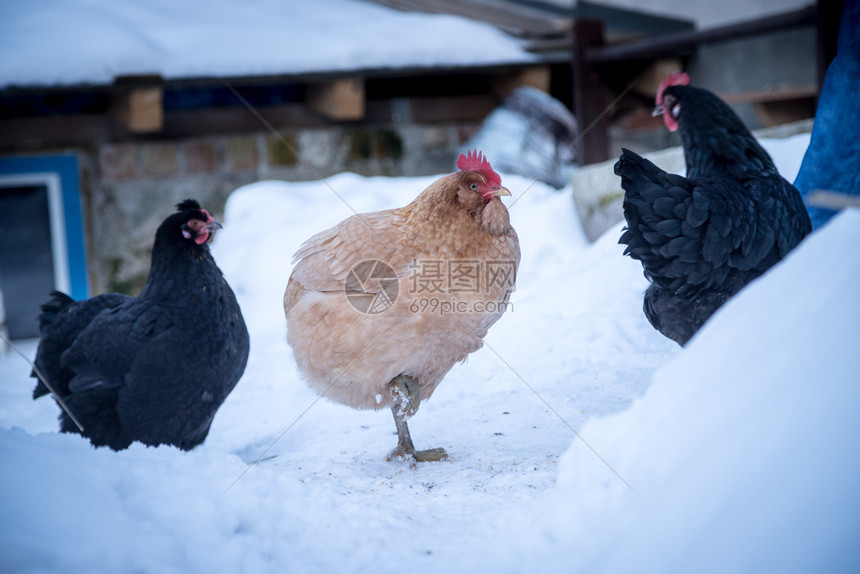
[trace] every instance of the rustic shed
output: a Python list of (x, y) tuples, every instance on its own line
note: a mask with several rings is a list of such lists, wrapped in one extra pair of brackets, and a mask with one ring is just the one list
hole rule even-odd
[[(367, 175), (422, 175), (450, 171), (457, 150), (507, 94), (519, 86), (533, 86), (550, 94), (574, 111), (586, 133), (575, 142), (585, 163), (607, 158), (611, 141), (625, 139), (610, 131), (609, 119), (626, 121), (620, 112), (647, 100), (641, 95), (606, 106), (635, 77), (644, 86), (656, 60), (678, 56), (672, 51), (630, 61), (599, 50), (632, 41), (693, 32), (692, 21), (588, 2), (509, 0), (428, 1), (420, 0), (326, 0), (319, 2), (268, 0), (213, 4), (200, 0), (179, 3), (157, 0), (143, 5), (125, 0), (95, 6), (83, 0), (48, 0), (35, 7), (25, 4), (4, 7), (0, 30), (8, 56), (0, 61), (0, 214), (0, 232), (0, 288), (8, 320), (27, 323), (15, 336), (35, 336), (33, 301), (19, 297), (19, 291), (39, 300), (52, 285), (80, 298), (107, 291), (136, 293), (146, 278), (154, 229), (176, 201), (193, 196), (218, 215), (233, 188), (260, 179), (308, 180), (348, 170)], [(42, 246), (27, 256), (10, 223), (25, 220), (49, 230), (39, 240), (31, 226), (25, 242)], [(285, 260), (296, 246), (282, 246)]]

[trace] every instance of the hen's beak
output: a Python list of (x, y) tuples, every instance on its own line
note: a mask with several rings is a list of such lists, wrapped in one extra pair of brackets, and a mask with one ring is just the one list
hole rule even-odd
[(510, 191), (506, 188), (502, 186), (500, 186), (495, 188), (490, 197), (510, 196), (512, 195)]
[(209, 219), (205, 224), (203, 228), (203, 233), (199, 234), (195, 241), (197, 244), (201, 244), (211, 242), (214, 237), (214, 232), (219, 229), (223, 228), (222, 224), (210, 217)]
[(652, 111), (652, 117), (655, 117), (661, 115), (665, 112), (665, 108), (661, 103), (660, 105), (656, 105)]

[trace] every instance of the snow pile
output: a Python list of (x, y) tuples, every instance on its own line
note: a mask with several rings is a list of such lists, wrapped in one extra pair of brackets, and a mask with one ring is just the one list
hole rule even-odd
[(860, 360), (856, 354), (860, 333), (860, 305), (854, 288), (860, 275), (860, 260), (851, 253), (860, 238), (860, 210), (842, 214), (828, 227), (805, 241), (785, 262), (730, 302), (678, 357), (657, 371), (647, 395), (622, 414), (592, 422), (586, 428), (590, 443), (613, 468), (602, 462), (582, 441), (575, 441), (561, 461), (559, 487), (543, 502), (546, 515), (512, 540), (522, 539), (516, 550), (545, 548), (544, 564), (575, 572), (661, 571), (672, 572), (854, 572), (860, 564), (856, 535), (860, 528), (860, 459), (855, 455), (860, 422), (854, 410), (860, 397)]
[(514, 39), (488, 25), (453, 16), (402, 12), (360, 0), (251, 0), (243, 2), (192, 0), (183, 1), (155, 0), (144, 3), (126, 0), (105, 3), (86, 0), (45, 0), (37, 5), (6, 3), (0, 11), (0, 51), (6, 55), (0, 62), (0, 85), (110, 84), (117, 75), (158, 74), (167, 79), (337, 72), (365, 69), (481, 65), (528, 62), (534, 59)]
[[(507, 201), (522, 244), (523, 258), (512, 308), (490, 331), (485, 348), (454, 368), (409, 424), (418, 448), (445, 446), (452, 459), (415, 469), (383, 460), (396, 441), (391, 413), (356, 411), (317, 398), (300, 379), (286, 344), (281, 300), (292, 254), (306, 237), (354, 213), (403, 205), (434, 178), (368, 178), (343, 173), (324, 182), (261, 182), (236, 190), (212, 250), (241, 303), (252, 338), (248, 370), (217, 415), (206, 443), (190, 453), (136, 445), (120, 453), (94, 448), (78, 436), (55, 434), (57, 408), (48, 400), (30, 401), (29, 367), (15, 354), (0, 358), (0, 563), (5, 572), (125, 571), (178, 572), (383, 572), (570, 571), (856, 571), (860, 558), (850, 539), (858, 530), (857, 418), (849, 411), (856, 404), (860, 366), (856, 353), (860, 315), (853, 288), (860, 279), (860, 262), (852, 250), (860, 238), (860, 213), (846, 213), (803, 243), (789, 259), (736, 298), (683, 350), (651, 329), (640, 309), (646, 283), (638, 263), (621, 256), (618, 226), (592, 246), (585, 241), (568, 194), (502, 173), (515, 198)], [(781, 146), (774, 159), (785, 173), (797, 168), (809, 138), (800, 136)]]

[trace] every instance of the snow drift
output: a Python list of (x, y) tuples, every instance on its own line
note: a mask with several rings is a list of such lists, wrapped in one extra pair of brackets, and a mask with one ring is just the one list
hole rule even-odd
[[(853, 410), (860, 392), (860, 306), (855, 294), (860, 275), (860, 212), (846, 212), (805, 240), (793, 254), (722, 308), (683, 351), (651, 328), (640, 309), (646, 283), (639, 264), (621, 255), (618, 225), (592, 246), (585, 241), (568, 194), (503, 173), (503, 182), (516, 196), (507, 202), (524, 251), (512, 308), (490, 332), (485, 348), (454, 368), (411, 423), (417, 438), (446, 447), (450, 461), (409, 467), (383, 461), (393, 439), (389, 413), (357, 411), (319, 399), (301, 382), (286, 344), (281, 300), (292, 254), (304, 239), (353, 213), (404, 205), (433, 178), (365, 178), (345, 173), (317, 183), (260, 182), (237, 190), (228, 203), (224, 227), (213, 244), (213, 255), (235, 290), (251, 334), (251, 354), (245, 375), (219, 411), (206, 442), (190, 453), (135, 445), (121, 453), (94, 448), (78, 435), (56, 435), (56, 407), (50, 400), (32, 401), (28, 364), (12, 353), (0, 359), (0, 570), (15, 572), (127, 571), (296, 572), (520, 572), (536, 569), (572, 572), (663, 571), (857, 571), (860, 555), (854, 540), (860, 524), (859, 466), (855, 443), (860, 424)], [(809, 139), (799, 135), (786, 142), (764, 142), (785, 177), (792, 179)], [(32, 357), (34, 342), (22, 347)]]

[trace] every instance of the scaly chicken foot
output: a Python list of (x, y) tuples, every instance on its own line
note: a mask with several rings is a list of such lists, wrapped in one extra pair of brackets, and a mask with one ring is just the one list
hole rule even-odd
[(416, 468), (416, 462), (426, 462), (439, 461), (447, 459), (447, 452), (442, 448), (438, 448), (416, 451), (410, 434), (406, 420), (415, 414), (420, 404), (420, 392), (414, 380), (405, 375), (398, 375), (389, 383), (390, 391), (395, 403), (391, 407), (398, 436), (398, 443), (394, 450), (388, 455), (387, 460), (392, 461), (400, 458), (410, 463), (411, 468)]

